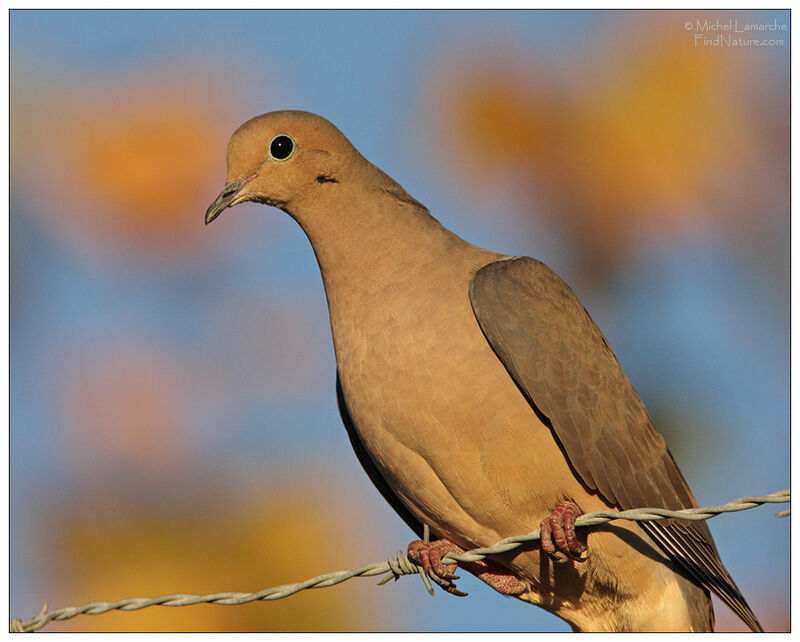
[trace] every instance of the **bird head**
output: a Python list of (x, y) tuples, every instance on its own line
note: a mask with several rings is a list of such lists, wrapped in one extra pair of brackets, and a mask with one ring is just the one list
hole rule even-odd
[(288, 211), (300, 200), (317, 196), (320, 190), (330, 190), (332, 186), (346, 179), (343, 167), (357, 168), (362, 157), (341, 132), (324, 118), (308, 112), (296, 111), (275, 111), (255, 117), (241, 125), (230, 138), (227, 149), (227, 176), (226, 185), (206, 212), (205, 223), (210, 223), (225, 209), (248, 200), (275, 206)]

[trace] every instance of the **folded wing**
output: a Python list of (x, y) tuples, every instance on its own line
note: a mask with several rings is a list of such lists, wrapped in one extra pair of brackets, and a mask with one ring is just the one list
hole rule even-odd
[[(513, 257), (488, 264), (476, 273), (469, 288), (472, 308), (489, 344), (544, 423), (549, 426), (579, 479), (591, 490), (598, 492), (607, 502), (621, 508), (662, 507), (674, 510), (698, 506), (664, 441), (601, 332), (570, 288), (547, 265), (527, 257)], [(723, 566), (706, 522), (684, 522), (672, 520), (639, 524), (695, 582), (719, 596), (753, 631), (763, 630), (733, 580)]]

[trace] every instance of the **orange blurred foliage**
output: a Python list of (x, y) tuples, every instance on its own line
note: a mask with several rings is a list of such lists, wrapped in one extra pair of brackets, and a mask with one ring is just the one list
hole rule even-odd
[[(743, 98), (742, 82), (759, 74), (753, 58), (733, 49), (698, 49), (682, 29), (683, 15), (657, 13), (640, 21), (641, 38), (626, 38), (619, 46), (608, 33), (604, 45), (617, 50), (602, 57), (590, 75), (550, 78), (538, 67), (507, 53), (475, 54), (478, 64), (465, 64), (464, 59), (438, 72), (432, 112), (458, 162), (465, 184), (480, 191), (499, 176), (509, 176), (533, 202), (536, 195), (549, 205), (538, 214), (551, 215), (577, 242), (593, 269), (607, 267), (642, 234), (683, 236), (712, 221), (725, 232), (746, 232), (763, 222), (764, 204), (774, 206), (773, 198), (762, 199), (756, 209), (750, 180), (752, 169), (778, 156), (759, 133), (758, 117)], [(742, 214), (744, 206), (755, 206)]]
[[(342, 502), (325, 495), (331, 492), (307, 485), (280, 486), (264, 485), (243, 497), (193, 498), (191, 508), (155, 507), (152, 502), (121, 508), (112, 504), (93, 505), (57, 515), (49, 526), (51, 567), (58, 570), (56, 597), (72, 605), (94, 600), (188, 592), (199, 594), (233, 591), (255, 591), (277, 585), (296, 582), (341, 568), (342, 551), (348, 549), (353, 516), (341, 511)], [(380, 629), (383, 615), (370, 597), (376, 594), (375, 580), (355, 580), (335, 587), (305, 591), (285, 599), (236, 606), (200, 605), (170, 608), (157, 606), (134, 612), (113, 611), (99, 616), (81, 616), (63, 623), (50, 623), (49, 631), (352, 631)], [(368, 615), (363, 605), (373, 602)], [(360, 537), (369, 534), (359, 527)]]
[(225, 176), (224, 151), (230, 128), (218, 99), (188, 73), (146, 75), (140, 78), (122, 76), (92, 85), (76, 80), (64, 86), (50, 86), (39, 94), (17, 89), (12, 129), (13, 188), (20, 197), (34, 205), (33, 213), (46, 217), (45, 227), (82, 254), (101, 255), (118, 262), (117, 251), (160, 259), (200, 255), (207, 241), (203, 234), (203, 213)]
[(200, 203), (191, 195), (202, 194), (207, 201), (206, 195), (219, 180), (209, 159), (221, 152), (213, 144), (215, 137), (208, 130), (220, 126), (193, 107), (193, 100), (180, 95), (166, 96), (159, 92), (158, 96), (138, 96), (135, 102), (113, 111), (116, 118), (103, 117), (103, 105), (90, 118), (69, 120), (64, 130), (64, 144), (72, 156), (76, 191), (91, 200), (93, 207), (86, 209), (95, 224), (108, 225), (117, 235), (131, 237), (138, 242), (169, 245), (182, 244), (191, 231), (197, 232), (198, 210), (187, 206), (190, 201)]

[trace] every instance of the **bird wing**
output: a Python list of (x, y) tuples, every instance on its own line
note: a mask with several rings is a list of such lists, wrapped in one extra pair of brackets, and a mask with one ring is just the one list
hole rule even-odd
[(337, 371), (336, 386), (337, 403), (342, 421), (347, 431), (352, 446), (359, 462), (371, 481), (384, 498), (418, 537), (423, 538), (423, 527), (396, 495), (378, 469), (360, 438), (356, 430), (344, 397), (339, 376)]
[[(470, 285), (470, 303), (486, 339), (538, 416), (551, 430), (578, 478), (591, 490), (599, 493), (607, 502), (620, 508), (662, 507), (674, 510), (698, 506), (663, 439), (598, 327), (568, 285), (542, 262), (526, 257), (511, 257), (488, 264), (476, 272)], [(718, 595), (752, 630), (761, 630), (759, 623), (721, 561), (706, 522), (667, 521), (638, 523), (693, 581)]]

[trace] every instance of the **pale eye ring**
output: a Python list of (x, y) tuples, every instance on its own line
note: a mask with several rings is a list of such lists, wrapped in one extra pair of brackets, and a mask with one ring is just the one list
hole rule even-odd
[(291, 157), (297, 147), (293, 139), (288, 134), (279, 134), (272, 138), (269, 147), (270, 158), (277, 161), (284, 161)]

